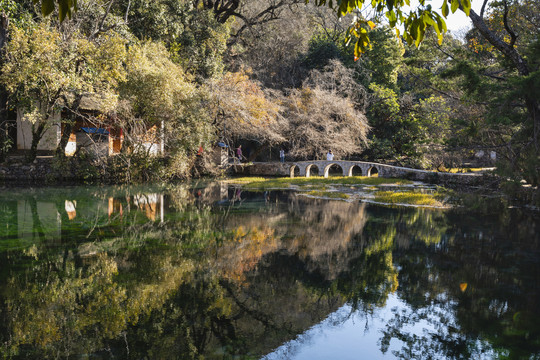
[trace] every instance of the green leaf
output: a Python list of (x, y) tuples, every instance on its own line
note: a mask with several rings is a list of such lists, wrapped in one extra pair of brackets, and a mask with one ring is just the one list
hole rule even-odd
[(32, 0), (34, 4), (35, 4), (41, 1), (41, 8), (43, 16), (48, 16), (54, 11), (55, 7), (55, 2), (58, 2), (58, 7), (59, 19), (61, 23), (67, 17), (71, 18), (72, 11), (77, 9), (77, 0)]
[(371, 48), (371, 43), (368, 35), (366, 30), (366, 32), (362, 33), (362, 37), (361, 35), (362, 40), (362, 44), (364, 48), (364, 50), (368, 48), (368, 47)]
[(447, 28), (445, 20), (440, 16), (437, 14), (436, 13), (436, 18), (438, 25), (441, 30), (441, 33), (445, 33), (447, 32)]
[(438, 23), (437, 21), (433, 21), (433, 25), (432, 25), (434, 28), (437, 34), (441, 34), (441, 28), (440, 28)]
[(466, 15), (469, 16), (471, 8), (471, 1), (469, 0), (462, 0), (461, 2), (462, 8)]
[(448, 5), (446, 0), (443, 0), (442, 9), (442, 14), (446, 19), (447, 15), (448, 17), (449, 11)]
[(395, 12), (393, 10), (386, 12), (386, 16), (388, 19), (391, 27), (394, 27), (397, 21), (397, 18)]
[(68, 0), (58, 0), (59, 19), (61, 23), (63, 21), (68, 13), (70, 13), (70, 8), (68, 2)]
[(341, 16), (345, 15), (347, 13), (348, 5), (348, 1), (341, 1), (341, 3), (339, 5), (338, 11), (338, 15)]
[(354, 48), (354, 60), (357, 61), (361, 55), (362, 52), (360, 48), (360, 43), (361, 42), (357, 41)]
[(414, 40), (410, 34), (406, 32), (404, 35), (405, 40), (406, 40), (408, 45), (411, 45), (414, 41)]
[(411, 35), (413, 39), (417, 39), (418, 35), (418, 24), (419, 20), (418, 19), (414, 19), (410, 28), (410, 35)]
[(421, 25), (423, 25), (423, 23), (419, 23), (418, 29), (417, 34), (418, 32), (418, 36), (415, 43), (416, 47), (419, 47), (420, 43), (423, 41), (425, 32), (425, 27)]
[(42, 10), (42, 14), (46, 16), (53, 12), (55, 8), (55, 5), (54, 0), (42, 0), (41, 8)]
[(427, 12), (424, 12), (422, 16), (423, 22), (428, 25), (433, 26), (435, 25), (435, 22)]
[(451, 5), (451, 9), (452, 13), (455, 13), (456, 9), (457, 10), (459, 6), (459, 0), (452, 0)]

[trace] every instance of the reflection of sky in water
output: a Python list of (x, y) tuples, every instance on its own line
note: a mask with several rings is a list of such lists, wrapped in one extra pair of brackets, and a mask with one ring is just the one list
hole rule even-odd
[[(322, 322), (314, 326), (294, 340), (288, 342), (278, 348), (273, 352), (265, 356), (262, 360), (272, 360), (293, 359), (297, 360), (336, 359), (344, 360), (351, 359), (392, 359), (396, 358), (394, 351), (399, 351), (405, 343), (393, 337), (387, 352), (383, 354), (380, 348), (381, 331), (392, 319), (396, 310), (403, 314), (410, 314), (413, 310), (394, 294), (390, 294), (384, 307), (374, 309), (373, 315), (367, 315), (361, 310), (351, 312), (351, 307), (346, 304), (330, 315)], [(428, 333), (437, 333), (435, 327), (425, 320), (421, 320), (413, 326), (405, 326), (402, 330), (420, 337)], [(484, 349), (485, 353), (473, 355), (475, 359), (495, 359), (495, 354), (488, 349)], [(446, 357), (435, 354), (429, 354), (429, 358), (438, 359), (445, 359)], [(452, 326), (456, 325), (452, 319)]]

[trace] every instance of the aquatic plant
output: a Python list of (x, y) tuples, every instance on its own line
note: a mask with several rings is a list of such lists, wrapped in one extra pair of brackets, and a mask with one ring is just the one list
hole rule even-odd
[(350, 196), (346, 194), (341, 192), (333, 191), (327, 191), (313, 190), (308, 192), (307, 191), (306, 195), (321, 197), (337, 199), (348, 199), (349, 197)]
[(383, 191), (379, 191), (374, 194), (376, 202), (396, 204), (424, 205), (440, 207), (444, 205), (436, 198), (439, 197), (435, 194), (429, 194), (414, 192), (405, 192)]

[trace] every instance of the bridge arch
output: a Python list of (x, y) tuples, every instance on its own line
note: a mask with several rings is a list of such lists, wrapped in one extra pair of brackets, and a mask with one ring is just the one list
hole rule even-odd
[(379, 176), (379, 171), (376, 166), (371, 166), (368, 170), (366, 175), (370, 177), (373, 176)]
[(306, 168), (305, 175), (306, 173), (306, 177), (315, 176), (319, 176), (320, 172), (320, 171), (319, 167), (315, 164), (309, 164)]
[(329, 163), (324, 169), (324, 177), (327, 178), (329, 177), (330, 171), (332, 167), (340, 168), (342, 176), (345, 176), (345, 172), (340, 164), (334, 163)]
[(290, 177), (293, 178), (299, 176), (300, 176), (300, 170), (299, 166), (298, 166), (294, 164), (294, 165), (291, 166), (289, 170)]
[(360, 166), (355, 164), (356, 165), (353, 165), (349, 168), (347, 176), (351, 177), (352, 176), (362, 176), (364, 172)]

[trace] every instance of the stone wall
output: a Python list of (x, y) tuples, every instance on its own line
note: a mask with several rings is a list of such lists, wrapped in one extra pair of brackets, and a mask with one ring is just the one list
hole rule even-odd
[(247, 176), (289, 176), (292, 163), (266, 162), (262, 163), (253, 163), (248, 165), (246, 164), (232, 165), (231, 168), (233, 174)]
[(9, 163), (0, 165), (0, 180), (17, 181), (45, 181), (52, 175), (52, 158), (38, 158), (31, 163), (27, 163), (21, 160), (19, 161), (12, 161)]
[(73, 182), (84, 181), (95, 177), (99, 173), (97, 168), (87, 160), (84, 162), (78, 159), (73, 158), (69, 158), (59, 161), (52, 156), (37, 157), (32, 163), (26, 162), (23, 158), (9, 159), (9, 161), (0, 165), (0, 182), (21, 183), (26, 182), (40, 184), (40, 183)]

